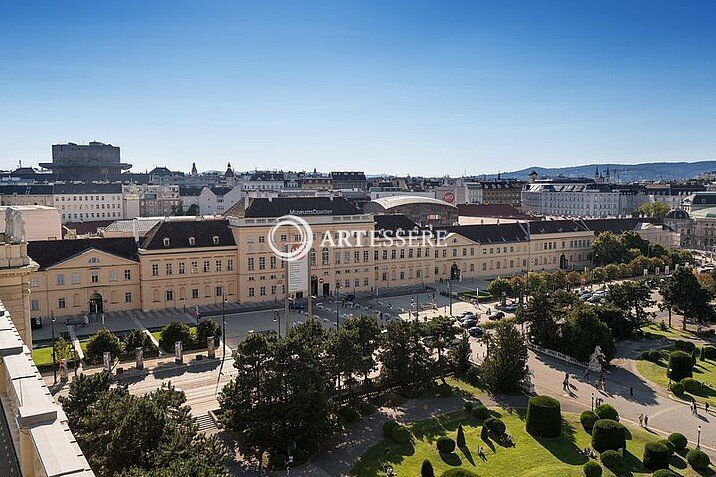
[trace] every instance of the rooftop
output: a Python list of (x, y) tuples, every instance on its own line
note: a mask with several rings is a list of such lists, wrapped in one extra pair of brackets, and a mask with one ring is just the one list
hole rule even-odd
[(397, 196), (393, 196), (372, 200), (371, 202), (382, 207), (386, 210), (397, 207), (413, 204), (431, 204), (454, 208), (458, 208), (456, 206), (441, 200), (428, 197), (405, 195), (399, 195)]

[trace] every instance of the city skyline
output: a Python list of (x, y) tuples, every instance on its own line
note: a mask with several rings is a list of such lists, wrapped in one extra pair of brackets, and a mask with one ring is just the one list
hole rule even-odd
[(194, 161), (201, 170), (223, 170), (229, 160), (237, 170), (365, 170), (368, 174), (433, 175), (492, 174), (536, 165), (551, 166), (611, 162), (695, 161), (715, 159), (716, 95), (708, 80), (716, 70), (711, 53), (716, 35), (711, 28), (716, 8), (705, 1), (679, 5), (662, 2), (586, 5), (551, 2), (535, 6), (506, 3), (495, 5), (454, 2), (448, 7), (435, 3), (315, 3), (154, 2), (107, 2), (100, 4), (39, 2), (6, 6), (0, 21), (0, 42), (3, 46), (0, 97), (5, 112), (0, 119), (4, 147), (0, 151), (0, 167), (5, 169), (48, 161), (51, 144), (97, 140), (122, 147), (122, 158), (138, 171), (164, 165), (187, 172)]

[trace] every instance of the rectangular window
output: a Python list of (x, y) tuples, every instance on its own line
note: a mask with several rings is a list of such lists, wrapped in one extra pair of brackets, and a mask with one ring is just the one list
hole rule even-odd
[(124, 272), (124, 279), (127, 280), (131, 280), (131, 270), (129, 269), (125, 269)]
[[(271, 256), (270, 259), (270, 269), (275, 269), (276, 267), (277, 260), (275, 256)], [(315, 256), (314, 254), (314, 259), (312, 264), (315, 265)]]
[(231, 259), (227, 259), (227, 270), (229, 271), (233, 271), (234, 269), (234, 260), (230, 258)]
[(199, 297), (199, 290), (195, 288), (193, 288), (191, 294), (192, 292), (192, 299), (198, 299)]
[(208, 260), (204, 260), (203, 263), (203, 272), (205, 273), (209, 273), (210, 271), (210, 261)]
[(179, 262), (178, 265), (178, 274), (180, 275), (184, 275), (185, 273), (185, 263), (183, 262)]
[(194, 274), (198, 272), (198, 262), (196, 261), (191, 261), (191, 273)]
[(220, 297), (223, 296), (223, 290), (222, 286), (216, 286), (215, 289), (215, 295), (216, 297)]
[(71, 283), (74, 284), (79, 284), (80, 282), (80, 278), (79, 273), (72, 273), (71, 278)]
[(59, 298), (58, 301), (58, 308), (62, 309), (66, 308), (66, 302), (65, 298)]
[(118, 274), (116, 270), (110, 270), (109, 273), (109, 280), (110, 282), (114, 282), (118, 281)]
[(215, 262), (216, 270), (217, 272), (221, 272), (222, 270), (222, 261), (219, 259), (218, 258)]
[(126, 292), (128, 293), (125, 293), (125, 302), (127, 303), (131, 303), (132, 301), (132, 294), (130, 292)]
[(266, 288), (265, 286), (261, 286), (259, 290), (260, 297), (261, 296), (265, 296), (266, 294)]
[(254, 270), (255, 266), (254, 261), (255, 261), (253, 257), (248, 257), (247, 262), (247, 266), (248, 270)]
[(57, 285), (64, 285), (65, 281), (64, 280), (64, 274), (60, 274), (57, 274), (56, 278), (57, 282)]
[(166, 293), (166, 301), (173, 301), (173, 290), (167, 290)]
[(94, 271), (96, 272), (91, 272), (91, 283), (98, 283), (99, 281), (99, 276), (98, 272)]
[(29, 285), (32, 287), (38, 287), (39, 285), (39, 279), (37, 278), (33, 278), (29, 280)]
[(265, 270), (266, 266), (266, 262), (265, 257), (259, 257), (259, 270)]
[(158, 276), (159, 272), (159, 268), (158, 264), (152, 264), (151, 267), (151, 272), (152, 276)]
[(31, 310), (34, 311), (38, 311), (40, 308), (39, 304), (39, 300), (33, 299), (31, 302)]
[(173, 270), (172, 265), (171, 263), (166, 263), (165, 265), (166, 275), (171, 275), (173, 274)]
[(249, 287), (248, 292), (248, 296), (250, 297), (254, 297), (255, 295), (255, 291), (254, 287)]

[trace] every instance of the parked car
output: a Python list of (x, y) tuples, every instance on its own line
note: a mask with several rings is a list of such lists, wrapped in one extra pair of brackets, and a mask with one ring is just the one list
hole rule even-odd
[(460, 325), (463, 328), (468, 329), (477, 325), (477, 323), (478, 323), (476, 319), (466, 319), (461, 322)]
[(513, 313), (517, 310), (518, 306), (516, 305), (507, 305), (501, 308), (501, 310), (505, 312)]
[(466, 311), (461, 315), (460, 320), (469, 319), (476, 319), (476, 316), (474, 312)]
[(475, 326), (474, 326), (468, 329), (468, 331), (469, 335), (473, 337), (480, 337), (484, 334), (484, 330), (482, 328)]
[(497, 320), (501, 319), (505, 317), (505, 313), (501, 311), (497, 311), (487, 315), (487, 317), (491, 320)]

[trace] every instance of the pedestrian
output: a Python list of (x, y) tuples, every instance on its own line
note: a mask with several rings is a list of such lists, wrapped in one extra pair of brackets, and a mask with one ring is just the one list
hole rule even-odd
[(644, 427), (647, 428), (648, 428), (648, 415), (644, 415)]
[(632, 397), (633, 399), (634, 393), (633, 387), (631, 387), (631, 385), (629, 389), (630, 397)]
[(709, 404), (707, 401), (704, 406), (706, 414), (707, 413), (709, 412)]
[(643, 423), (644, 415), (642, 414), (640, 414), (638, 419), (639, 421), (640, 428), (641, 427), (643, 427)]

